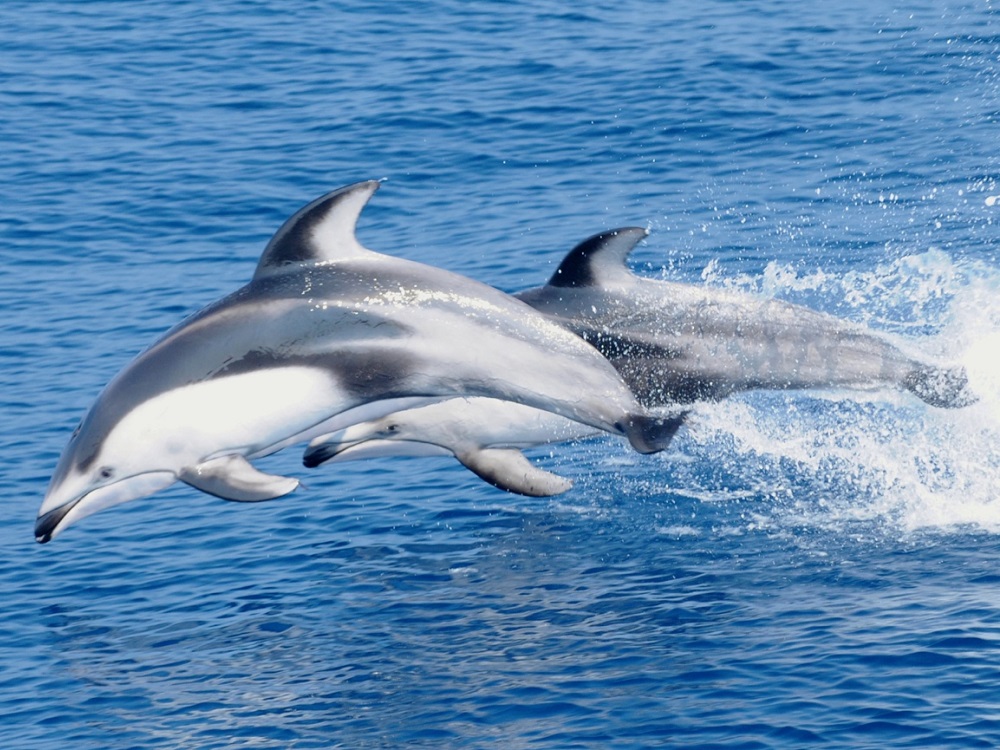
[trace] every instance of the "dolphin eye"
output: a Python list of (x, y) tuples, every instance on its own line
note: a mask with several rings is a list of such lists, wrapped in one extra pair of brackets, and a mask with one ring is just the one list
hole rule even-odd
[(98, 473), (101, 479), (111, 479), (114, 475), (114, 471), (111, 467), (105, 466), (100, 469)]

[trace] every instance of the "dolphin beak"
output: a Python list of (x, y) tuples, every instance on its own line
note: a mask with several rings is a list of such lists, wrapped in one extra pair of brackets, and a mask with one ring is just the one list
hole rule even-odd
[(361, 459), (392, 457), (410, 457), (417, 456), (430, 457), (449, 456), (454, 454), (449, 449), (434, 443), (427, 443), (414, 440), (368, 438), (351, 441), (323, 443), (321, 439), (308, 447), (303, 457), (303, 464), (308, 468), (314, 468), (322, 464), (335, 460), (339, 462)]
[(36, 541), (43, 544), (49, 542), (55, 535), (59, 526), (65, 517), (72, 509), (76, 504), (77, 501), (63, 505), (45, 513), (39, 515), (36, 520), (34, 533)]
[(58, 502), (59, 488), (50, 491), (40, 509), (35, 525), (35, 535), (36, 541), (43, 544), (49, 542), (71, 524), (85, 517), (104, 509), (146, 496), (166, 487), (176, 481), (174, 472), (158, 471), (136, 475), (83, 493), (64, 502)]
[(315, 468), (326, 462), (358, 445), (358, 441), (345, 442), (341, 441), (331, 440), (327, 442), (322, 442), (318, 439), (309, 445), (303, 455), (303, 465), (307, 468)]

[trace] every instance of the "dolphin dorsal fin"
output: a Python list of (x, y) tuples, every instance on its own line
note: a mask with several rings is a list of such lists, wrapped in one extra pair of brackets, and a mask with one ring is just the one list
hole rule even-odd
[(356, 240), (355, 229), (361, 212), (381, 183), (374, 179), (343, 187), (318, 198), (299, 210), (282, 225), (269, 242), (260, 259), (254, 275), (254, 280), (281, 272), (291, 267), (334, 261), (371, 253)]
[(564, 259), (549, 281), (548, 286), (561, 287), (612, 286), (617, 282), (629, 279), (632, 275), (625, 263), (628, 256), (639, 242), (649, 234), (648, 229), (636, 227), (625, 227), (597, 234), (585, 240), (572, 249)]

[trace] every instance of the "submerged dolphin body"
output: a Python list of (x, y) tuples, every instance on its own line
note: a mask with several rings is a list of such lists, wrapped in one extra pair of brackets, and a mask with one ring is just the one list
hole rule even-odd
[(514, 295), (592, 343), (613, 362), (637, 395), (647, 404), (684, 403), (723, 398), (737, 392), (756, 389), (852, 388), (900, 387), (936, 407), (961, 407), (977, 400), (969, 391), (966, 373), (962, 367), (941, 367), (914, 359), (884, 338), (856, 324), (799, 305), (738, 292), (638, 277), (626, 265), (627, 256), (649, 232), (633, 226), (596, 235), (574, 247), (546, 285)]
[(178, 480), (224, 499), (251, 502), (279, 497), (297, 488), (298, 480), (261, 473), (247, 461), (311, 437), (405, 408), (457, 396), (482, 396), (516, 401), (628, 437), (637, 451), (650, 452), (664, 448), (676, 427), (645, 412), (607, 360), (585, 342), (520, 301), (468, 278), (417, 263), (378, 254), (359, 245), (354, 233), (358, 216), (379, 184), (371, 181), (344, 187), (309, 204), (288, 220), (267, 245), (250, 283), (175, 327), (128, 365), (104, 389), (63, 451), (35, 523), (36, 540), (45, 543), (71, 523), (102, 509), (155, 492)]
[[(515, 295), (592, 343), (610, 359), (642, 402), (655, 407), (719, 399), (736, 392), (758, 388), (781, 389), (828, 387), (864, 388), (887, 385), (905, 388), (934, 406), (959, 407), (975, 401), (962, 368), (942, 368), (910, 358), (892, 344), (859, 326), (797, 305), (733, 292), (641, 278), (626, 268), (625, 259), (648, 232), (640, 228), (624, 228), (590, 237), (568, 254), (547, 285)], [(582, 425), (526, 407), (481, 398), (445, 401), (389, 415), (313, 440), (303, 459), (307, 466), (374, 456), (401, 455), (452, 455), (496, 487), (527, 495), (556, 494), (569, 488), (569, 481), (535, 467), (516, 449), (595, 434)], [(673, 418), (678, 426), (684, 415)]]

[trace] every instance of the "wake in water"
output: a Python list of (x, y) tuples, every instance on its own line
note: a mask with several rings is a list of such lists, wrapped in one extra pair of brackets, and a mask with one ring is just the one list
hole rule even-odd
[(905, 531), (967, 527), (1000, 533), (1000, 324), (1000, 269), (976, 262), (955, 263), (946, 253), (931, 251), (866, 272), (798, 274), (790, 268), (771, 263), (762, 276), (726, 276), (714, 262), (702, 274), (709, 283), (822, 307), (895, 336), (895, 342), (911, 353), (965, 366), (972, 391), (981, 399), (973, 406), (955, 410), (933, 409), (907, 394), (892, 392), (758, 392), (699, 407), (689, 419), (689, 429), (669, 455), (671, 491), (706, 501), (724, 502), (745, 496), (768, 500), (764, 523), (838, 527), (855, 522), (886, 524)]

